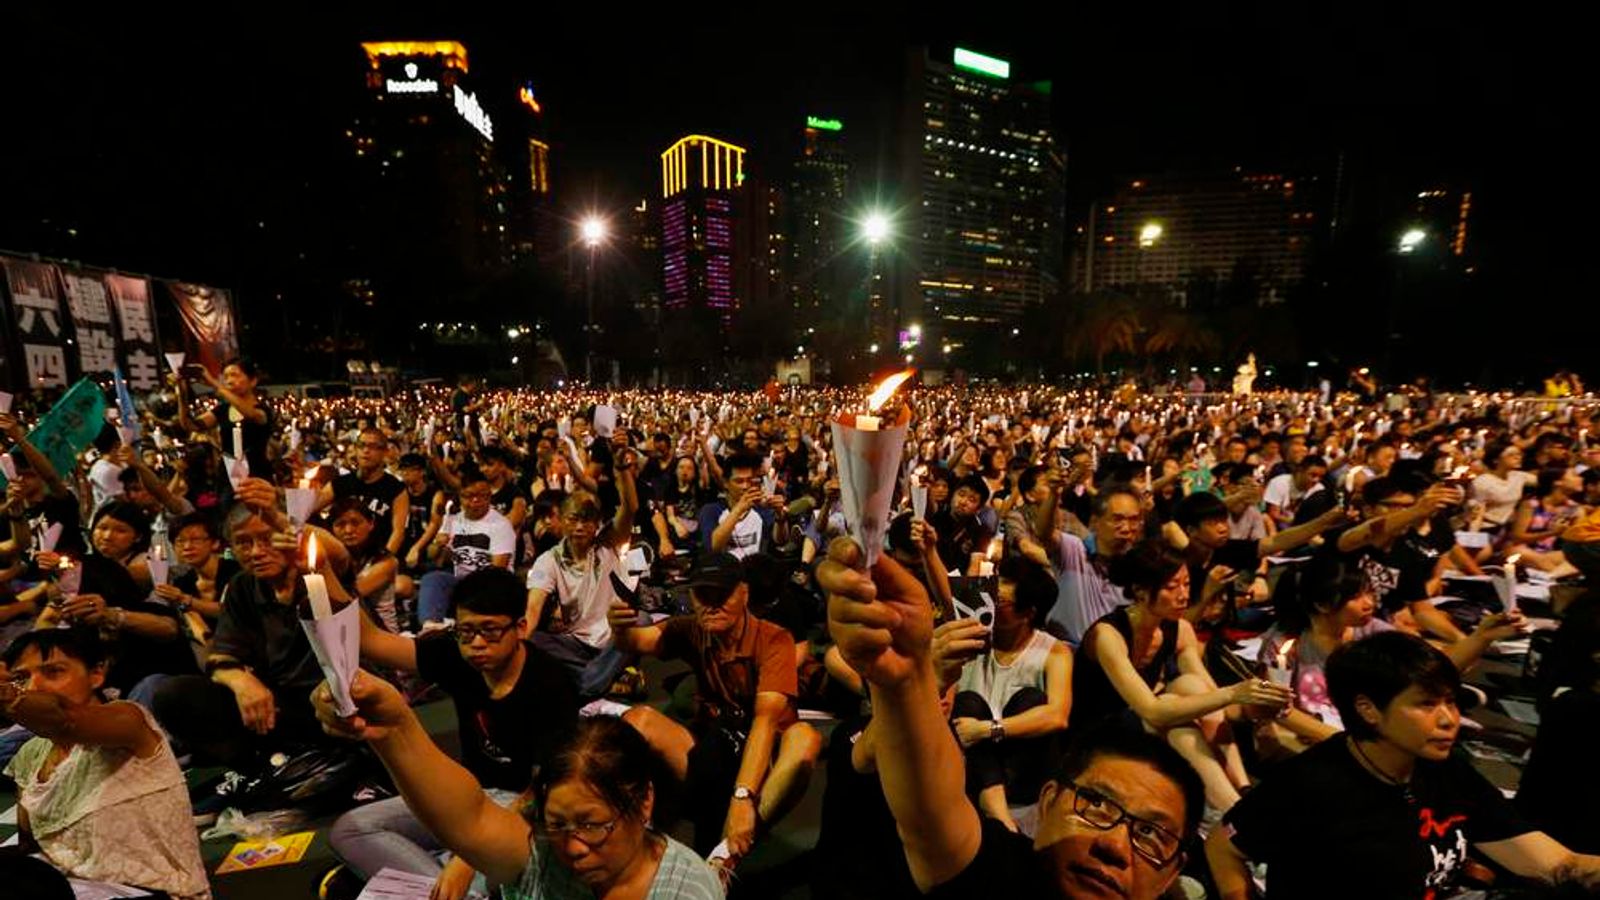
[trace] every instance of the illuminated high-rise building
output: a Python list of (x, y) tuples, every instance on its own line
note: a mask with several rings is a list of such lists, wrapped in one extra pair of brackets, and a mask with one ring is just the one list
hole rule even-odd
[(471, 80), (467, 48), (455, 41), (390, 41), (364, 43), (366, 95), (345, 133), (353, 163), (348, 186), (359, 223), (350, 236), (352, 280), (368, 304), (385, 310), (379, 324), (425, 321), (453, 297), (468, 295), (486, 278), (507, 266), (518, 252), (511, 209), (512, 175), (496, 152), (496, 139), (512, 137), (520, 130), (498, 119)]
[(741, 304), (736, 263), (738, 217), (737, 207), (745, 177), (744, 148), (705, 135), (689, 135), (679, 140), (661, 154), (661, 247), (663, 271), (663, 308), (668, 315), (709, 310), (725, 328), (730, 325)]
[(901, 161), (905, 181), (893, 250), (911, 277), (903, 280), (898, 317), (901, 328), (917, 323), (936, 340), (960, 348), (965, 342), (1016, 326), (1028, 306), (1042, 302), (1056, 291), (1064, 254), (1064, 162), (1050, 130), (1051, 84), (1015, 79), (1008, 62), (957, 47), (951, 56), (936, 58), (926, 49), (911, 52), (907, 73)]
[(850, 243), (852, 223), (846, 213), (846, 200), (850, 185), (850, 167), (843, 143), (844, 123), (837, 119), (809, 115), (801, 135), (801, 147), (790, 173), (788, 195), (787, 235), (789, 251), (788, 292), (795, 325), (802, 335), (845, 311), (848, 267), (841, 262), (841, 251)]

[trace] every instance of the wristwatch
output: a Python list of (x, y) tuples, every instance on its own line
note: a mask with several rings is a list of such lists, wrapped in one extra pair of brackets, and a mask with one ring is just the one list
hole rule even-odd
[(990, 723), (989, 740), (997, 743), (1004, 740), (1005, 736), (1005, 729), (1003, 721), (997, 719)]
[(737, 785), (733, 794), (733, 800), (750, 801), (754, 801), (754, 795), (751, 789), (744, 785)]

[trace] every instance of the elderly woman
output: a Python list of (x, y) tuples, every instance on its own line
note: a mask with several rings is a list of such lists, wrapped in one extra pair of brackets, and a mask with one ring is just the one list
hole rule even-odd
[(648, 744), (632, 727), (618, 719), (599, 717), (582, 721), (573, 740), (534, 776), (532, 804), (524, 815), (505, 809), (486, 797), (474, 777), (435, 745), (398, 690), (376, 677), (361, 671), (350, 688), (358, 712), (348, 718), (339, 718), (326, 682), (312, 696), (325, 730), (334, 735), (365, 740), (383, 761), (409, 807), (435, 837), (501, 889), (508, 900), (714, 900), (724, 894), (718, 877), (691, 849), (650, 826), (657, 797), (651, 775), (657, 766)]

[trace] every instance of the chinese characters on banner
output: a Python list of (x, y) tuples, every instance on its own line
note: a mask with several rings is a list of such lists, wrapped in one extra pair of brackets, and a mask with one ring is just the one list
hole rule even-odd
[(61, 276), (74, 326), (76, 348), (80, 374), (87, 376), (111, 373), (117, 364), (116, 341), (110, 303), (105, 284), (99, 275), (76, 272), (62, 272)]
[(54, 264), (0, 256), (0, 265), (5, 271), (28, 388), (66, 387), (69, 375), (66, 351), (67, 334), (62, 310), (59, 274)]
[(185, 328), (184, 342), (190, 361), (200, 364), (215, 375), (220, 375), (223, 363), (239, 355), (230, 297), (226, 290), (195, 284), (176, 282), (163, 282), (176, 304)]
[(159, 386), (158, 363), (160, 348), (155, 329), (154, 313), (151, 302), (149, 283), (146, 279), (117, 274), (106, 274), (103, 279), (114, 304), (118, 324), (118, 355), (129, 387), (137, 391), (153, 390)]

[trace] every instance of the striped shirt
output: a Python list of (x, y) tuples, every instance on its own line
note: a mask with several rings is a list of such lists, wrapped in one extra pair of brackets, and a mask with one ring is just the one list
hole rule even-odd
[(1053, 634), (1065, 640), (1074, 648), (1080, 644), (1089, 627), (1107, 614), (1128, 604), (1121, 588), (1110, 582), (1083, 541), (1070, 533), (1057, 532), (1057, 601), (1047, 617), (1047, 628)]
[[(682, 843), (663, 835), (667, 844), (645, 900), (722, 900), (724, 893), (721, 883), (708, 864)], [(504, 900), (594, 900), (593, 891), (557, 861), (545, 840), (537, 836), (531, 841), (529, 862), (515, 886), (508, 885), (503, 888)]]

